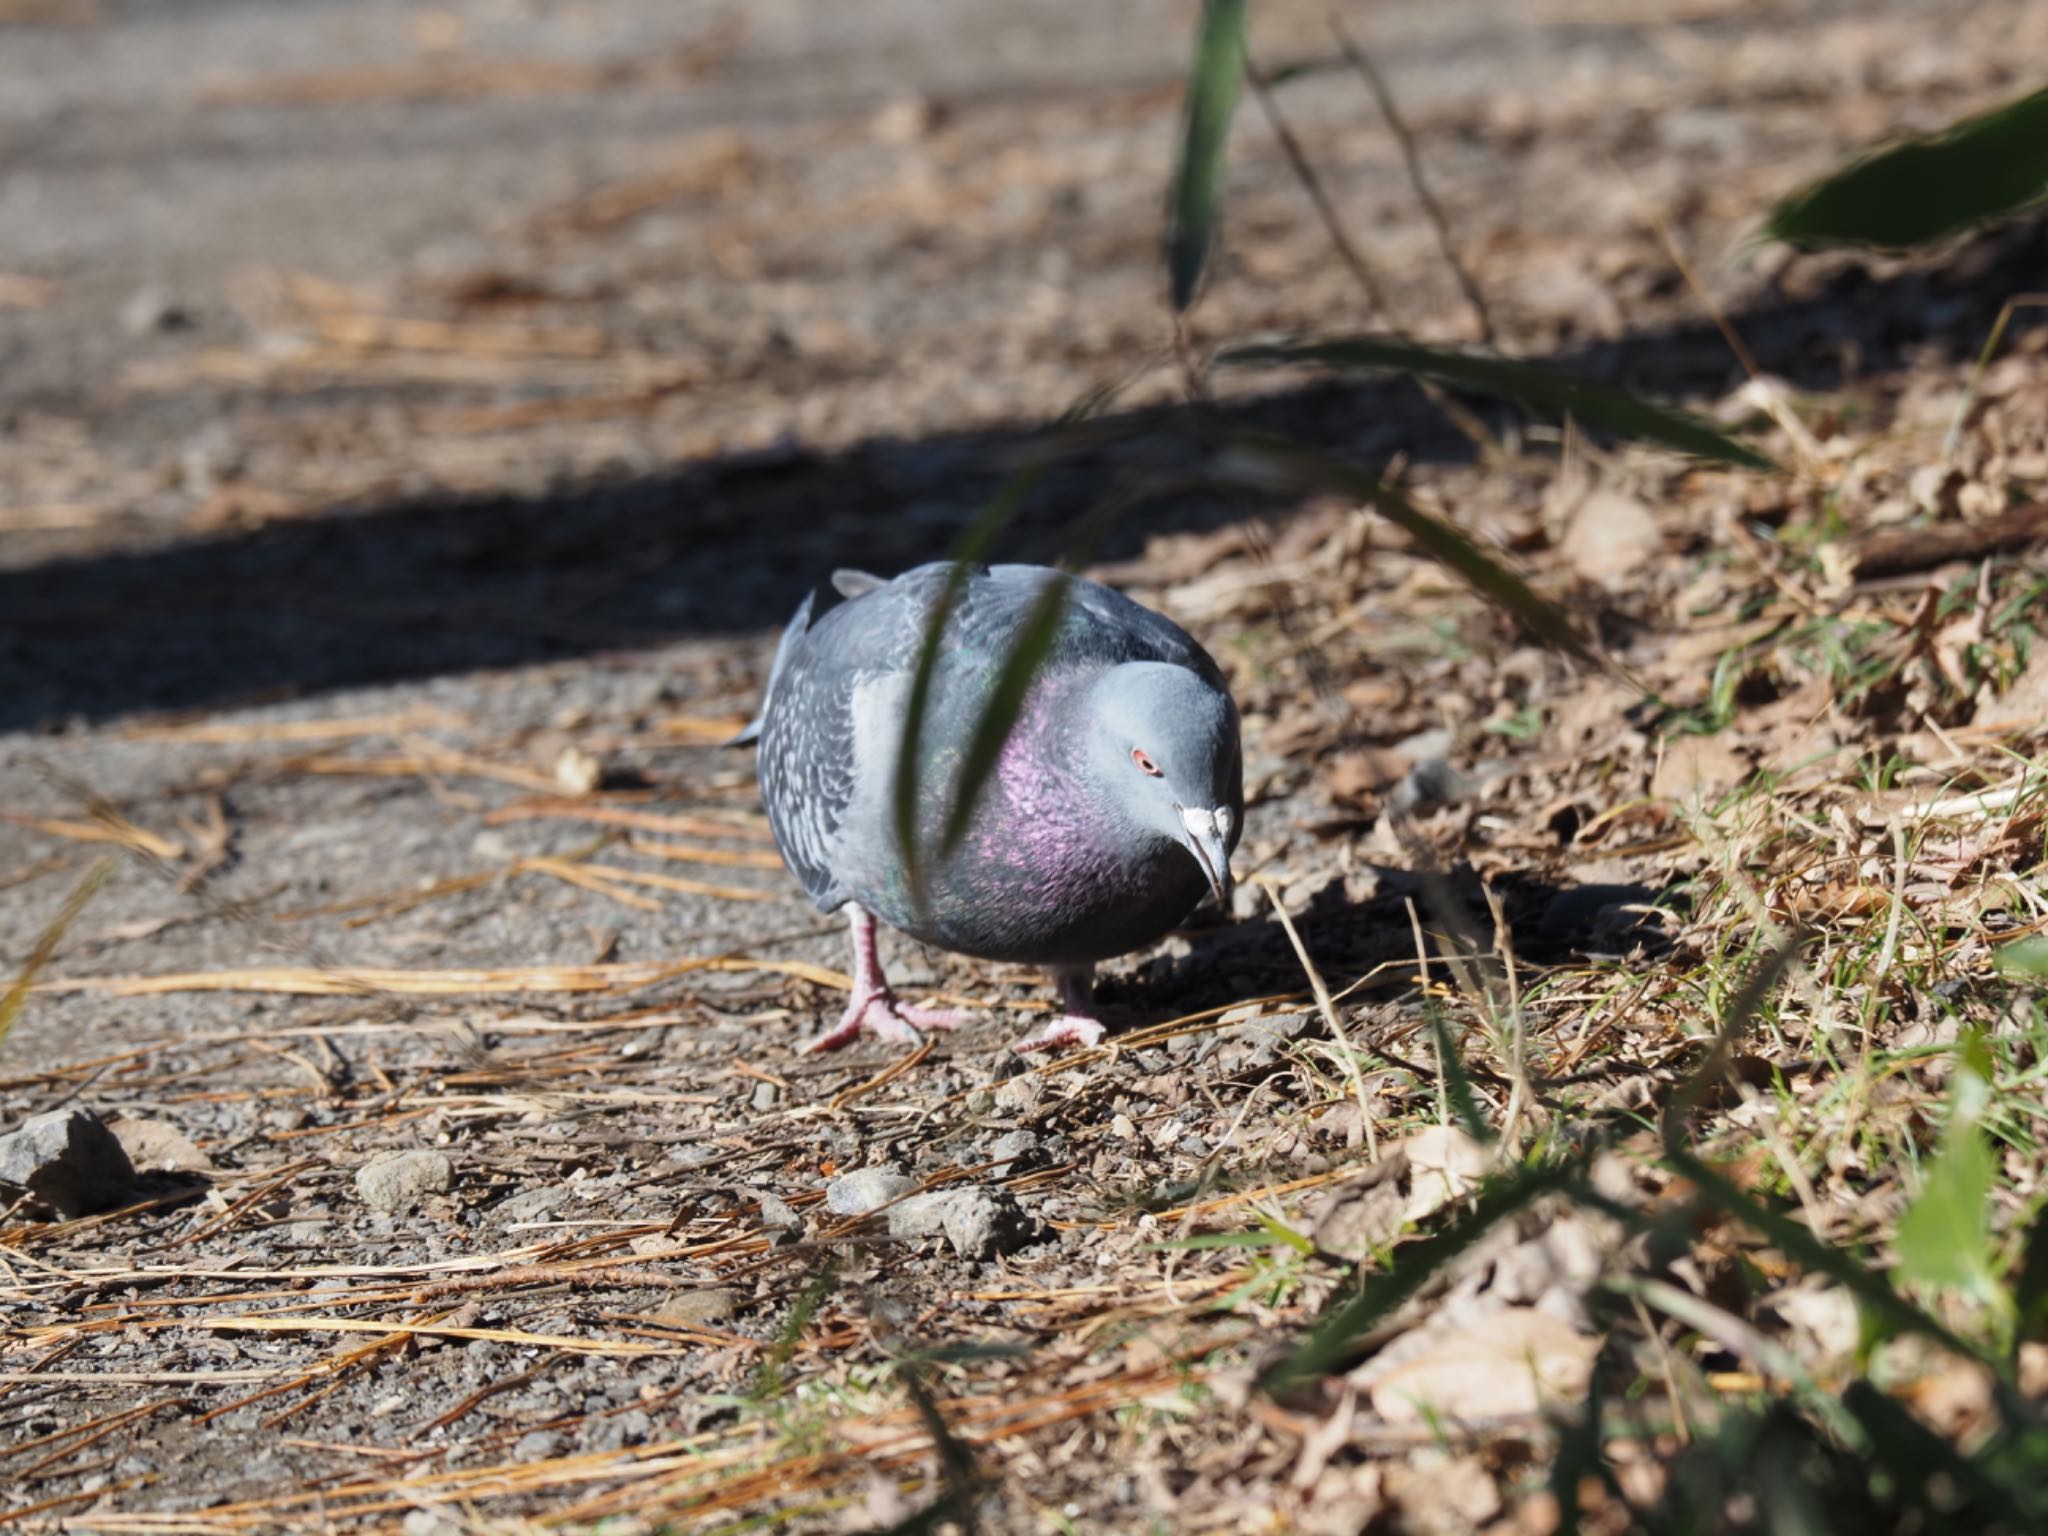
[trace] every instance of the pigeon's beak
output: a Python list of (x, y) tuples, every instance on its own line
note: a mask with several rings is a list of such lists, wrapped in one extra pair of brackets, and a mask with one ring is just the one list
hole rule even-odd
[(1229, 845), (1234, 823), (1233, 813), (1227, 808), (1210, 809), (1177, 807), (1184, 832), (1183, 842), (1199, 863), (1219, 906), (1227, 908), (1232, 888), (1232, 878), (1229, 861)]

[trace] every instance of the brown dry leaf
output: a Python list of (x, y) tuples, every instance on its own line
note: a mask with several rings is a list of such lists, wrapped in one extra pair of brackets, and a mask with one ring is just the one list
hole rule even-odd
[(1568, 516), (1560, 550), (1575, 571), (1584, 578), (1610, 587), (1634, 580), (1643, 567), (1660, 553), (1663, 539), (1654, 513), (1647, 504), (1627, 493), (1608, 487), (1593, 489)]
[(1586, 1389), (1601, 1341), (1534, 1307), (1508, 1307), (1449, 1326), (1429, 1347), (1379, 1376), (1369, 1387), (1373, 1410), (1390, 1423), (1416, 1422), (1429, 1413), (1463, 1420), (1536, 1413), (1552, 1401), (1577, 1399)]
[(1406, 777), (1413, 765), (1409, 755), (1395, 748), (1367, 748), (1338, 754), (1328, 760), (1322, 775), (1330, 794), (1339, 802), (1366, 803)]
[(1652, 777), (1650, 791), (1653, 798), (1680, 802), (1701, 798), (1736, 785), (1753, 771), (1749, 758), (1724, 735), (1688, 735), (1668, 740)]
[(1433, 1450), (1387, 1464), (1382, 1482), (1387, 1503), (1399, 1510), (1403, 1518), (1398, 1528), (1415, 1536), (1445, 1536), (1472, 1531), (1498, 1516), (1503, 1508), (1500, 1491), (1482, 1456), (1474, 1454), (1450, 1457)]
[(2048, 718), (2048, 646), (2036, 645), (2028, 664), (2004, 693), (1980, 706), (1972, 723), (1974, 728), (1988, 730), (2030, 730), (2039, 728)]
[(1412, 1178), (1411, 1191), (1403, 1219), (1417, 1221), (1470, 1191), (1486, 1173), (1492, 1160), (1485, 1147), (1457, 1127), (1434, 1125), (1403, 1140), (1396, 1149), (1405, 1155)]

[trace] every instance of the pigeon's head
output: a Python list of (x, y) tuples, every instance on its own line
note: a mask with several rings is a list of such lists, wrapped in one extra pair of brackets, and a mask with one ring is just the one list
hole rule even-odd
[(1142, 829), (1181, 844), (1197, 862), (1219, 903), (1227, 902), (1232, 882), (1229, 860), (1239, 836), (1242, 808), (1241, 750), (1237, 712), (1227, 693), (1186, 667), (1156, 662), (1129, 662), (1111, 668), (1095, 683), (1090, 700), (1090, 765), (1099, 788)]

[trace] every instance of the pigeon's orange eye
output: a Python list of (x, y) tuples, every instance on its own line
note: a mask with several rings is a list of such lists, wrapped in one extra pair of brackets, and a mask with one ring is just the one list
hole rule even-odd
[(1133, 762), (1141, 771), (1150, 776), (1158, 777), (1163, 776), (1160, 768), (1141, 748), (1133, 747), (1131, 754)]

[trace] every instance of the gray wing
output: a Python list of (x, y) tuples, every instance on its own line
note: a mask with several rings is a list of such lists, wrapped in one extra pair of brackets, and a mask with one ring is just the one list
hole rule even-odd
[(813, 594), (805, 599), (782, 637), (755, 729), (760, 745), (757, 773), (765, 809), (781, 856), (814, 901), (828, 912), (846, 899), (833, 876), (829, 855), (836, 829), (854, 790), (851, 689), (840, 687), (830, 652), (814, 645)]

